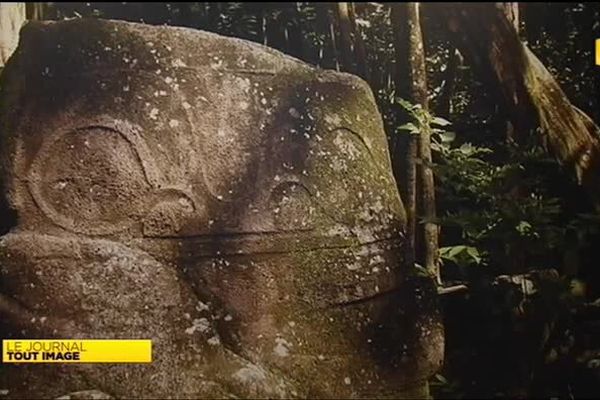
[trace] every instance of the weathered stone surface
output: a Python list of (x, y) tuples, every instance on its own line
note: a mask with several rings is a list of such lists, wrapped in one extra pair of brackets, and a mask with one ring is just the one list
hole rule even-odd
[(12, 397), (62, 396), (87, 391), (118, 397), (374, 397), (423, 396), (423, 382), (442, 361), (442, 332), (430, 285), (409, 281), (401, 262), (404, 211), (393, 180), (381, 119), (368, 85), (355, 76), (318, 70), (271, 49), (248, 42), (193, 30), (98, 20), (76, 20), (53, 23), (30, 23), (22, 30), (20, 47), (7, 65), (2, 81), (1, 118), (2, 179), (9, 206), (17, 212), (18, 222), (0, 241), (0, 308), (2, 337), (152, 338), (155, 361), (149, 365), (65, 365), (1, 366), (0, 385)]

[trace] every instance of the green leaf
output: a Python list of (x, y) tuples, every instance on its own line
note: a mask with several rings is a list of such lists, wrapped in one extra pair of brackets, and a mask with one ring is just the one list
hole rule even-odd
[(440, 126), (446, 126), (451, 125), (451, 122), (450, 122), (443, 118), (439, 117), (434, 117), (432, 121), (433, 124)]
[(481, 255), (478, 249), (474, 247), (470, 246), (462, 245), (453, 246), (443, 247), (439, 249), (441, 258), (451, 261), (460, 266), (481, 265), (483, 260)]
[(453, 132), (445, 132), (440, 134), (440, 138), (443, 144), (444, 143), (449, 143), (455, 140), (456, 136), (457, 135)]
[(419, 129), (418, 128), (415, 124), (411, 123), (407, 123), (397, 127), (397, 130), (403, 130), (408, 131), (412, 134), (417, 134), (419, 133)]
[(516, 229), (519, 233), (524, 234), (533, 230), (533, 228), (531, 224), (526, 221), (520, 221), (516, 227)]
[(482, 260), (480, 256), (479, 251), (474, 247), (466, 247), (466, 251), (468, 255), (472, 258), (475, 263), (476, 264), (480, 264)]
[(396, 98), (396, 102), (405, 109), (410, 112), (414, 109), (414, 105), (408, 101), (404, 99), (400, 98)]
[(435, 378), (440, 382), (444, 384), (448, 384), (448, 382), (446, 378), (440, 374), (435, 374)]
[(466, 249), (466, 246), (462, 245), (458, 245), (460, 246), (456, 246), (450, 247), (450, 248), (448, 252), (448, 257), (455, 257)]

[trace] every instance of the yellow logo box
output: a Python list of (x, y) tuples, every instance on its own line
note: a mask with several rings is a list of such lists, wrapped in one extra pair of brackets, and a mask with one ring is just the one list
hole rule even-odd
[(600, 39), (596, 39), (595, 42), (595, 64), (598, 66), (600, 66)]
[(42, 339), (38, 340), (2, 340), (2, 363), (148, 363), (152, 362), (152, 340), (137, 340), (71, 339), (66, 340), (60, 339)]

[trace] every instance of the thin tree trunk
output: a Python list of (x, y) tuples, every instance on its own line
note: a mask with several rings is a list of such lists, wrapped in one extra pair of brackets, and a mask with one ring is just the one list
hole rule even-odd
[[(405, 134), (395, 138), (394, 152), (392, 157), (394, 172), (406, 212), (406, 241), (405, 262), (410, 266), (415, 264), (416, 201), (416, 173), (417, 141), (415, 136), (411, 134)], [(410, 100), (413, 94), (411, 90), (412, 72), (409, 67), (410, 51), (410, 45), (408, 25), (408, 11), (406, 3), (396, 3), (391, 5), (391, 20), (394, 36), (395, 63), (394, 84), (396, 96)], [(398, 122), (403, 123), (407, 121), (407, 115), (403, 110), (399, 110)]]
[(26, 3), (0, 3), (0, 70), (3, 68), (9, 58), (17, 47), (19, 39), (19, 31), (26, 19)]
[[(438, 260), (438, 229), (435, 223), (435, 202), (433, 173), (431, 166), (430, 127), (424, 127), (416, 139), (414, 135), (406, 135), (405, 146), (396, 146), (396, 157), (404, 159), (404, 163), (397, 163), (405, 171), (400, 171), (403, 178), (401, 188), (407, 210), (408, 221), (407, 230), (410, 258), (420, 261), (439, 281)], [(421, 106), (424, 110), (428, 110), (427, 82), (426, 75), (424, 46), (420, 24), (419, 3), (397, 3), (392, 5), (392, 22), (395, 36), (396, 66), (395, 84), (397, 95)], [(422, 221), (417, 227), (417, 198)], [(417, 248), (421, 250), (418, 257), (416, 253)], [(420, 163), (415, 162), (418, 156)], [(421, 242), (419, 246), (416, 245), (417, 241)]]
[(366, 49), (362, 36), (360, 29), (356, 23), (356, 13), (354, 3), (349, 3), (349, 12), (350, 24), (353, 35), (355, 45), (354, 48), (356, 55), (357, 71), (358, 75), (364, 79), (369, 82), (370, 80), (370, 75), (368, 65), (368, 61)]
[(342, 56), (342, 61), (341, 65), (343, 70), (353, 73), (355, 72), (352, 54), (353, 54), (351, 32), (351, 23), (349, 15), (349, 7), (347, 2), (338, 2), (336, 7), (340, 34), (340, 48)]
[[(499, 8), (507, 19), (513, 26), (519, 36), (520, 29), (519, 3), (511, 2), (504, 2), (500, 3), (497, 3)], [(514, 143), (517, 139), (521, 135), (515, 131), (516, 127), (508, 117), (506, 123), (506, 141), (509, 143)], [(509, 253), (506, 259), (507, 264), (516, 270), (515, 266), (519, 265), (517, 261), (520, 257), (521, 254), (514, 254), (514, 256)], [(512, 191), (515, 196), (522, 191), (518, 184)], [(501, 112), (507, 110), (500, 110)]]
[[(417, 210), (422, 220), (418, 226), (417, 247), (421, 249), (419, 259), (428, 271), (437, 278), (438, 283), (441, 283), (438, 258), (438, 228), (434, 221), (436, 217), (434, 176), (432, 168), (431, 133), (429, 126), (424, 126), (418, 137), (418, 154), (421, 162), (417, 165), (418, 182), (417, 187)], [(421, 28), (419, 3), (408, 3), (408, 19), (411, 48), (410, 66), (412, 70), (414, 101), (421, 105), (423, 109), (429, 110), (426, 67), (425, 62), (425, 48)]]
[(35, 2), (29, 3), (29, 1), (26, 5), (26, 16), (27, 20), (42, 20), (46, 19), (46, 3)]
[(261, 9), (259, 13), (260, 22), (262, 38), (262, 43), (263, 45), (267, 45), (268, 41), (267, 32), (267, 18), (266, 18), (264, 10)]
[(596, 124), (583, 113), (575, 109), (555, 79), (535, 55), (520, 40), (513, 23), (506, 18), (503, 5), (495, 3), (445, 3), (438, 6), (452, 34), (455, 44), (468, 59), (480, 76), (492, 83), (502, 96), (505, 107), (510, 115), (517, 134), (525, 133), (537, 128), (542, 137), (542, 141), (562, 165), (573, 169), (580, 184), (586, 189), (595, 205), (600, 211), (600, 130)]
[(416, 202), (417, 198), (417, 171), (416, 162), (418, 155), (418, 143), (417, 136), (412, 134), (406, 134), (402, 139), (397, 141), (396, 148), (396, 152), (402, 151), (402, 158), (398, 164), (402, 170), (399, 175), (402, 177), (400, 181), (400, 190), (404, 202), (407, 219), (406, 233), (407, 243), (406, 261), (408, 265), (414, 265), (416, 261), (416, 244), (417, 232), (416, 228), (417, 212)]

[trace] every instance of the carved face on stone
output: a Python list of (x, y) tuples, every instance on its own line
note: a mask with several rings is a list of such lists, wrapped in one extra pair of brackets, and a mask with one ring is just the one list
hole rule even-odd
[(393, 181), (381, 119), (367, 84), (354, 76), (318, 70), (270, 49), (244, 41), (192, 30), (93, 20), (29, 24), (22, 32), (21, 45), (6, 69), (2, 85), (1, 124), (2, 179), (8, 203), (18, 216), (16, 225), (0, 241), (0, 328), (4, 337), (119, 338), (151, 338), (154, 346), (154, 363), (147, 365), (2, 366), (0, 386), (15, 396), (56, 396), (93, 389), (116, 397), (217, 397), (229, 395), (260, 397), (395, 397), (416, 393), (441, 360), (441, 329), (429, 288), (409, 281), (401, 263), (404, 211)]

